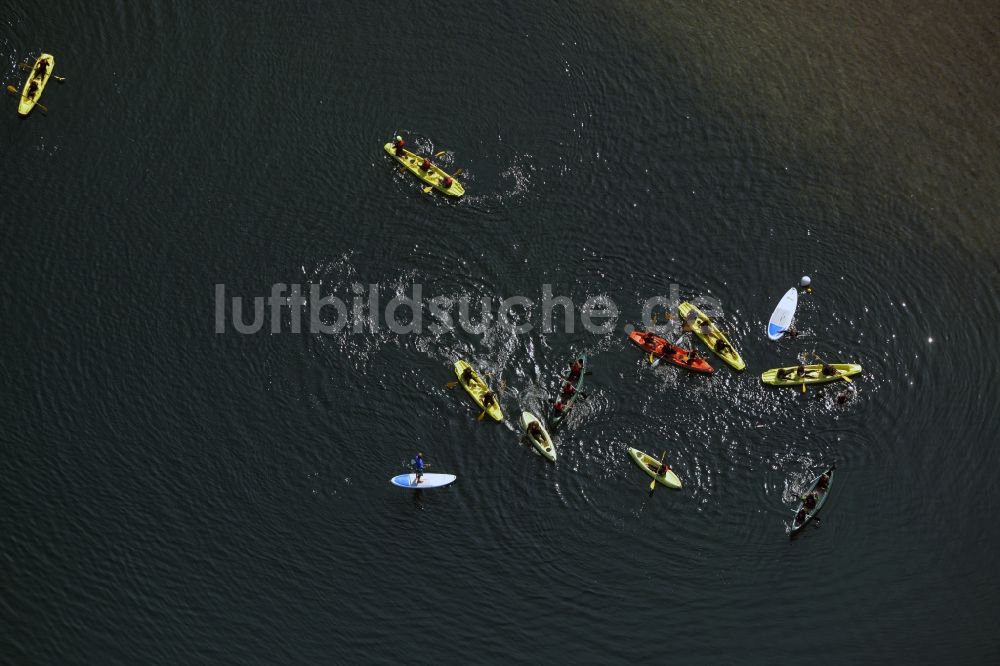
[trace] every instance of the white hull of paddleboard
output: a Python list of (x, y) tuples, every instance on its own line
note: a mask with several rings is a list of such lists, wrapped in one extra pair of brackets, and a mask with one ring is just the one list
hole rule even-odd
[(768, 338), (772, 340), (777, 340), (781, 338), (791, 325), (797, 306), (798, 293), (796, 288), (791, 288), (784, 295), (778, 304), (771, 316), (768, 324), (767, 331)]
[(396, 476), (391, 479), (391, 483), (396, 486), (406, 488), (423, 489), (440, 487), (448, 485), (457, 479), (456, 475), (433, 473), (424, 473), (419, 484), (416, 483), (416, 474), (411, 473)]

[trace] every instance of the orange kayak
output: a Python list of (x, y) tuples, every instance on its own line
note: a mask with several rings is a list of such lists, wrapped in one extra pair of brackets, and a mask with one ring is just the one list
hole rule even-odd
[(714, 373), (714, 369), (709, 363), (699, 356), (692, 356), (692, 350), (687, 350), (672, 344), (665, 339), (650, 332), (640, 331), (632, 331), (629, 335), (630, 340), (644, 350), (654, 355), (662, 357), (665, 361), (693, 372), (709, 374)]

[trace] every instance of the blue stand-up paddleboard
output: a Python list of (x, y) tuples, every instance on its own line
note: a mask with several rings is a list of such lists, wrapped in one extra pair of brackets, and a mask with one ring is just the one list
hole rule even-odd
[(780, 339), (790, 327), (796, 310), (797, 305), (798, 293), (796, 288), (791, 288), (784, 295), (778, 304), (771, 316), (767, 328), (767, 334), (769, 339), (774, 340)]
[(416, 483), (416, 474), (410, 473), (396, 476), (391, 479), (391, 483), (396, 486), (404, 488), (420, 489), (435, 488), (449, 485), (458, 478), (454, 475), (449, 474), (427, 473), (423, 474), (419, 484)]

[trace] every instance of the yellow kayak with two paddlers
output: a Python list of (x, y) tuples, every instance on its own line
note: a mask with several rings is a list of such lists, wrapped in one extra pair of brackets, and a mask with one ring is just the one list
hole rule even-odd
[(745, 362), (726, 336), (716, 325), (712, 320), (693, 304), (688, 302), (684, 302), (679, 305), (679, 311), (683, 323), (690, 326), (692, 330), (707, 347), (735, 370), (743, 370), (746, 366)]
[(431, 162), (429, 158), (423, 158), (404, 148), (399, 148), (398, 153), (394, 143), (390, 141), (384, 145), (385, 151), (427, 185), (447, 196), (460, 197), (465, 194), (465, 189), (459, 181)]
[[(503, 419), (503, 415), (494, 393), (492, 403), (488, 408), (484, 406), (484, 396), (488, 393), (493, 394), (488, 386), (475, 370), (464, 360), (457, 360), (454, 365), (454, 371), (459, 383), (469, 394), (480, 408), (494, 420), (500, 423)], [(467, 369), (471, 370), (471, 376), (468, 382), (463, 379), (463, 375)]]
[(18, 113), (23, 116), (28, 115), (38, 101), (54, 69), (54, 56), (43, 52), (37, 59), (24, 85), (18, 109)]
[(830, 364), (828, 372), (824, 372), (824, 364), (813, 364), (811, 365), (795, 366), (771, 369), (762, 373), (761, 378), (764, 384), (776, 386), (792, 386), (823, 383), (846, 379), (862, 372), (862, 366), (857, 364)]

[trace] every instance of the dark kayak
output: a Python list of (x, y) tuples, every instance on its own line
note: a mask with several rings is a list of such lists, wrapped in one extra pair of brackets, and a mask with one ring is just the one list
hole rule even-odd
[[(801, 522), (799, 520), (799, 512), (806, 507), (804, 499), (797, 510), (792, 522), (789, 536), (793, 536), (801, 530), (820, 511), (826, 500), (832, 487), (835, 465), (833, 465), (814, 479), (809, 488), (801, 497), (806, 498), (809, 494), (815, 491), (817, 496), (816, 504), (812, 510), (807, 512)], [(819, 480), (825, 475), (830, 475), (825, 489), (818, 489)]]
[[(578, 379), (574, 382), (567, 381), (564, 383), (571, 383), (576, 391), (563, 402), (564, 409), (561, 413), (556, 411), (554, 407), (550, 421), (551, 428), (557, 427), (566, 417), (579, 395), (584, 382), (587, 364), (587, 354), (580, 354), (577, 358), (581, 363), (581, 370)], [(563, 386), (561, 384), (559, 396), (557, 394), (557, 401), (562, 399), (562, 390)]]

